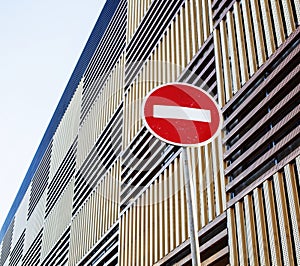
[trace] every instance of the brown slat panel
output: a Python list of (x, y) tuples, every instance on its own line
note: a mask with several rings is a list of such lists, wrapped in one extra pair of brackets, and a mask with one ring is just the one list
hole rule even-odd
[(207, 203), (207, 193), (206, 186), (207, 186), (205, 178), (205, 171), (202, 170), (205, 169), (205, 158), (204, 147), (200, 147), (199, 150), (199, 175), (200, 183), (199, 181), (200, 199), (200, 210), (201, 216), (200, 214), (201, 219), (198, 224), (201, 228), (205, 226), (208, 222), (208, 217), (207, 206), (206, 201)]
[[(281, 92), (287, 84), (289, 82), (295, 77), (296, 77), (300, 69), (299, 65), (292, 70), (278, 83), (268, 96), (261, 100), (259, 106), (253, 108), (236, 126), (224, 137), (223, 141), (224, 143), (234, 136), (241, 128), (243, 126), (254, 116), (256, 112), (258, 112), (260, 108), (268, 106), (268, 102), (273, 98), (271, 97), (276, 97), (276, 93)], [(234, 111), (233, 116), (238, 116), (238, 109), (241, 113), (243, 108), (246, 108), (246, 106), (251, 104), (259, 93), (270, 86), (269, 83), (273, 82), (273, 79), (278, 75), (290, 64), (291, 60), (297, 57), (300, 52), (300, 44), (298, 49), (295, 50), (289, 55), (290, 57), (282, 62), (272, 73), (265, 81), (260, 84), (257, 88), (244, 102), (236, 111)], [(224, 122), (226, 126), (231, 119), (230, 117)]]
[(292, 241), (290, 233), (289, 218), (289, 212), (287, 207), (285, 190), (284, 187), (283, 176), (278, 173), (273, 176), (274, 182), (274, 188), (277, 208), (277, 212), (279, 225), (280, 239), (283, 256), (283, 259), (284, 265), (295, 265), (293, 253)]
[(216, 253), (208, 259), (201, 263), (202, 266), (206, 266), (210, 265), (213, 266), (215, 262), (226, 256), (228, 253), (229, 252), (228, 247), (226, 247)]
[(297, 174), (298, 178), (298, 185), (300, 188), (300, 156), (299, 156), (295, 158), (296, 166), (295, 173)]
[(270, 12), (270, 8), (268, 2), (268, 0), (259, 0), (260, 2), (262, 18), (263, 26), (265, 35), (265, 39), (267, 48), (267, 54), (269, 58), (274, 52), (276, 48), (276, 46), (273, 31), (271, 17)]
[(244, 35), (244, 31), (245, 31), (243, 26), (241, 9), (240, 5), (237, 1), (233, 6), (234, 20), (235, 20), (236, 34), (238, 54), (240, 65), (241, 81), (241, 85), (245, 84), (245, 83), (249, 78), (249, 74), (247, 62), (246, 47), (246, 45)]
[(218, 5), (219, 6), (222, 0), (212, 0), (212, 8), (215, 9), (216, 9), (216, 5)]
[(228, 50), (228, 39), (225, 21), (221, 21), (220, 24), (220, 33), (222, 57), (222, 64), (224, 76), (224, 81), (225, 97), (225, 101), (228, 102), (232, 97), (232, 85), (231, 72), (229, 55)]
[(223, 157), (219, 158), (218, 147), (218, 139), (216, 139), (211, 143), (212, 149), (212, 162), (213, 168), (212, 170), (213, 174), (214, 190), (214, 194), (215, 200), (214, 198), (215, 210), (215, 214), (216, 216), (220, 215), (223, 211), (223, 201), (222, 203), (223, 195), (224, 191), (222, 186), (221, 185), (221, 180), (220, 171), (222, 171), (220, 168), (220, 164), (222, 164), (222, 158)]
[(167, 229), (168, 228), (164, 228), (164, 217), (168, 216), (167, 215), (167, 212), (165, 216), (164, 209), (164, 203), (166, 200), (167, 194), (164, 193), (164, 183), (163, 174), (161, 174), (160, 177), (158, 185), (159, 186), (158, 191), (159, 191), (157, 196), (158, 204), (158, 218), (159, 232), (159, 236), (158, 255), (159, 259), (163, 257), (165, 255), (164, 244), (166, 242), (165, 235), (165, 229)]
[(179, 174), (179, 181), (180, 187), (179, 185), (180, 193), (180, 204), (181, 226), (181, 239), (180, 244), (188, 238), (188, 230), (187, 213), (186, 194), (186, 189), (184, 176), (183, 169), (183, 163), (182, 152), (180, 155), (180, 159), (179, 164), (180, 162), (179, 169), (180, 173)]
[[(125, 226), (124, 219), (125, 215), (124, 215), (120, 217), (120, 230), (119, 247), (121, 251), (125, 250), (124, 243), (125, 245), (125, 229), (124, 231)], [(124, 256), (125, 252), (119, 252), (118, 263), (121, 266), (125, 265), (124, 264)]]
[(200, 246), (200, 252), (203, 252), (208, 249), (213, 247), (214, 244), (218, 242), (222, 239), (226, 237), (227, 235), (227, 229), (224, 229), (224, 230), (220, 232), (220, 233), (213, 237), (207, 242), (205, 243)]
[[(267, 60), (265, 64), (261, 66), (254, 76), (252, 76), (250, 80), (234, 95), (230, 102), (231, 103), (226, 104), (222, 109), (223, 113), (227, 111), (230, 107), (238, 101), (243, 94), (249, 90), (257, 80), (258, 79), (265, 73), (269, 66), (278, 60), (285, 52), (287, 48), (289, 48), (290, 44), (296, 40), (300, 38), (300, 27), (298, 27), (289, 37), (282, 46), (279, 47), (271, 57)], [(236, 118), (236, 114), (238, 114), (243, 107), (244, 109), (244, 105), (239, 107), (232, 113), (230, 115), (224, 122), (224, 126), (225, 126), (231, 122)], [(290, 53), (284, 61), (284, 62), (288, 63), (293, 57), (294, 56), (298, 54), (300, 50), (300, 45), (297, 45), (291, 54)], [(246, 98), (245, 103), (245, 105), (247, 100)], [(295, 55), (290, 55), (293, 54)]]
[(268, 160), (270, 158), (280, 152), (280, 150), (284, 147), (285, 147), (300, 134), (300, 125), (296, 128), (287, 135), (279, 142), (272, 148), (262, 156), (249, 167), (225, 187), (228, 192), (232, 190), (249, 175)]
[(249, 73), (251, 77), (257, 70), (257, 64), (256, 57), (255, 44), (253, 28), (253, 26), (251, 18), (251, 14), (249, 5), (248, 1), (243, 1), (241, 2), (243, 15), (243, 20), (245, 27), (245, 35), (247, 52), (247, 56), (249, 67)]
[(141, 200), (141, 219), (140, 223), (141, 229), (140, 228), (141, 232), (140, 246), (141, 244), (140, 251), (140, 258), (139, 258), (141, 265), (144, 265), (144, 261), (146, 256), (145, 251), (145, 249), (147, 245), (146, 239), (145, 234), (146, 236), (147, 230), (146, 232), (147, 227), (145, 227), (146, 220), (145, 219), (145, 205), (146, 203), (145, 198), (145, 194), (143, 194)]
[(201, 1), (202, 0), (194, 0), (195, 2), (195, 12), (197, 27), (197, 31), (198, 44), (197, 48), (199, 49), (200, 47), (200, 50), (204, 41), (203, 20), (202, 22), (201, 13), (202, 8)]
[(240, 266), (244, 266), (248, 265), (248, 254), (247, 250), (246, 237), (245, 232), (246, 234), (245, 225), (244, 214), (243, 203), (238, 201), (235, 205), (236, 226), (237, 230), (237, 238), (238, 248), (239, 264)]
[(158, 209), (158, 196), (159, 190), (158, 192), (159, 186), (159, 182), (157, 178), (154, 183), (153, 195), (154, 215), (153, 219), (154, 235), (154, 261), (155, 263), (158, 259), (159, 255), (158, 256), (159, 242), (159, 228)]
[(227, 211), (227, 219), (228, 237), (229, 257), (230, 264), (233, 265), (238, 265), (239, 261), (238, 252), (238, 245), (236, 227), (235, 216), (234, 211), (235, 213), (234, 208), (228, 208)]
[[(172, 178), (169, 183), (169, 193), (170, 197), (169, 200), (169, 211), (170, 209), (169, 218), (170, 218), (169, 223), (170, 228), (175, 228), (174, 208), (174, 179)], [(172, 233), (170, 233), (170, 250), (174, 249), (176, 247), (175, 244), (174, 229)], [(173, 164), (171, 164), (169, 170), (170, 168), (170, 176), (172, 172), (174, 172)]]
[(216, 73), (217, 81), (218, 99), (218, 103), (222, 108), (225, 104), (225, 100), (224, 85), (224, 79), (222, 67), (222, 55), (221, 48), (220, 33), (219, 29), (215, 29), (213, 33), (214, 37), (215, 55)]
[[(300, 105), (294, 109), (281, 120), (269, 131), (264, 135), (252, 146), (234, 161), (230, 166), (225, 169), (225, 174), (229, 173), (240, 165), (246, 160), (253, 155), (254, 151), (265, 145), (271, 142), (274, 137), (280, 130), (284, 128), (284, 126), (295, 119), (300, 111)], [(261, 120), (257, 122), (256, 126), (255, 126), (234, 145), (235, 150), (239, 148), (244, 144), (248, 142), (252, 135), (254, 135), (256, 131), (257, 133), (260, 126), (264, 126), (269, 125), (264, 121), (267, 121), (273, 117), (274, 115), (287, 106), (284, 104), (292, 99), (296, 99), (295, 95), (299, 92), (300, 84), (285, 98), (267, 115)], [(224, 156), (225, 159), (230, 156), (234, 151), (229, 150)]]
[(271, 177), (277, 172), (281, 170), (285, 165), (289, 163), (294, 159), (300, 154), (300, 147), (298, 147), (286, 157), (281, 161), (259, 177), (252, 183), (249, 185), (244, 189), (237, 195), (232, 199), (227, 202), (227, 208), (228, 208), (232, 207), (235, 203), (242, 199), (243, 197), (262, 184)]
[(210, 25), (209, 16), (209, 12), (211, 12), (208, 5), (208, 1), (204, 0), (202, 0), (202, 5), (201, 3), (202, 9), (200, 10), (202, 13), (202, 17), (203, 25), (204, 39), (207, 39), (210, 34)]
[[(300, 207), (299, 200), (300, 192), (297, 187), (296, 177), (293, 166), (289, 164), (283, 168), (285, 169), (284, 170), (287, 190), (287, 194), (289, 206), (289, 214), (291, 222), (292, 228), (292, 237), (294, 241), (295, 253), (296, 254), (300, 254)], [(300, 265), (300, 256), (296, 256), (295, 260), (296, 260), (297, 264)]]
[(250, 0), (251, 14), (252, 14), (254, 30), (255, 41), (257, 54), (258, 60), (258, 66), (261, 66), (266, 60), (265, 48), (263, 35), (262, 24), (261, 15), (260, 17), (258, 2), (257, 0)]
[(146, 234), (145, 239), (145, 265), (149, 265), (149, 261), (150, 249), (149, 245), (150, 243), (150, 236), (149, 238), (150, 226), (151, 226), (149, 220), (149, 210), (150, 206), (149, 195), (149, 190), (146, 190), (145, 195), (145, 236)]
[[(219, 226), (226, 221), (226, 213), (224, 212), (210, 223), (198, 231), (198, 235), (199, 239), (209, 233), (213, 231), (213, 229)], [(169, 262), (175, 255), (180, 253), (184, 251), (185, 249), (189, 247), (190, 243), (190, 242), (189, 238), (177, 247), (171, 250), (168, 254), (155, 264), (153, 264), (157, 266), (160, 265), (164, 265), (164, 264)], [(207, 247), (214, 245), (212, 244), (214, 243), (210, 242)], [(213, 240), (217, 241), (221, 238), (217, 237)], [(200, 248), (200, 250), (202, 246), (201, 244)], [(225, 232), (226, 231), (222, 232), (225, 233)], [(203, 248), (202, 249), (204, 252)]]
[[(297, 87), (284, 97), (277, 105), (273, 107), (271, 111), (268, 113), (253, 126), (246, 134), (239, 138), (239, 139), (229, 150), (224, 153), (224, 159), (228, 158), (228, 156), (234, 152), (248, 139), (255, 134), (255, 132), (268, 122), (275, 114), (279, 112), (282, 107), (283, 109), (287, 102), (296, 97), (299, 92), (299, 90)], [(256, 113), (264, 107), (266, 107), (272, 99), (272, 98), (277, 96), (275, 95), (282, 90), (284, 90), (286, 84), (296, 77), (300, 72), (300, 66), (296, 68), (284, 78), (284, 80), (278, 84), (270, 94), (266, 98), (261, 101), (259, 106), (253, 108), (243, 120), (227, 135), (223, 139), (224, 142), (228, 141), (229, 139), (234, 137), (241, 129), (243, 125), (247, 124), (247, 120), (248, 121), (254, 118)], [(285, 124), (284, 120), (281, 124)]]
[(226, 189), (226, 186), (228, 182), (228, 180), (224, 173), (225, 164), (223, 159), (224, 149), (225, 149), (223, 145), (222, 144), (222, 139), (224, 135), (224, 133), (220, 133), (222, 134), (217, 138), (218, 144), (219, 157), (220, 161), (219, 163), (220, 167), (220, 180), (221, 184), (222, 196), (223, 210), (227, 209), (226, 208), (226, 202), (228, 201), (229, 197), (229, 195), (225, 193)]
[(246, 225), (247, 243), (249, 259), (250, 265), (254, 266), (259, 264), (258, 259), (258, 253), (256, 237), (257, 233), (255, 227), (254, 216), (253, 203), (252, 196), (248, 195), (244, 198), (245, 215)]
[(140, 235), (137, 236), (137, 225), (136, 226), (137, 220), (137, 208), (136, 201), (132, 207), (132, 219), (131, 223), (132, 229), (132, 241), (128, 244), (130, 245), (132, 250), (131, 249), (131, 254), (128, 255), (131, 256), (131, 264), (133, 265), (137, 265), (136, 257), (137, 249), (137, 238), (138, 236), (139, 239)]
[(149, 205), (150, 212), (149, 217), (149, 247), (148, 245), (149, 253), (149, 264), (151, 265), (153, 264), (154, 250), (154, 223), (153, 225), (154, 217), (154, 213), (153, 215), (154, 209), (154, 190), (153, 185), (150, 186), (149, 195), (149, 200), (150, 198)]
[[(237, 51), (236, 38), (236, 31), (234, 26), (234, 22), (233, 13), (228, 11), (226, 20), (227, 22), (228, 34), (229, 48), (229, 52), (231, 60), (232, 83), (233, 87), (233, 93), (235, 93), (239, 90), (241, 86), (239, 70), (239, 63)], [(241, 67), (244, 68), (243, 64)]]
[(284, 30), (282, 22), (282, 18), (280, 10), (279, 1), (270, 1), (271, 8), (272, 14), (270, 15), (274, 18), (273, 19), (275, 26), (275, 35), (277, 43), (277, 47), (278, 47), (284, 42), (285, 38), (284, 34)]
[(290, 0), (281, 0), (282, 5), (283, 9), (284, 21), (286, 26), (287, 32), (288, 37), (295, 29), (294, 17), (292, 8)]
[(214, 12), (213, 11), (213, 16), (214, 18), (221, 13), (221, 10), (223, 10), (226, 3), (226, 0), (215, 0), (212, 5)]
[(213, 145), (209, 144), (204, 146), (205, 154), (205, 171), (206, 181), (207, 201), (207, 202), (208, 222), (212, 221), (215, 217), (215, 202), (214, 187), (215, 185), (213, 181), (213, 172), (211, 160), (212, 160), (212, 146)]
[(277, 225), (276, 210), (274, 199), (273, 188), (272, 182), (270, 181), (266, 181), (263, 185), (265, 202), (266, 206), (266, 215), (267, 219), (268, 231), (270, 249), (271, 259), (272, 265), (281, 265), (281, 261), (280, 248), (281, 244), (280, 242), (278, 229)]
[[(129, 215), (130, 214), (126, 213), (125, 212), (124, 217), (125, 222), (124, 220), (125, 228), (124, 227), (125, 232), (125, 240), (126, 242), (124, 243), (128, 243), (129, 241), (129, 229), (128, 231), (129, 226), (128, 217), (129, 219)], [(128, 251), (129, 247), (128, 245), (124, 245), (124, 247), (123, 251), (125, 255), (124, 256), (124, 266), (127, 265), (128, 265)]]
[(268, 266), (270, 265), (269, 254), (268, 244), (267, 239), (268, 239), (266, 226), (265, 215), (266, 215), (264, 210), (262, 189), (260, 188), (256, 188), (253, 192), (254, 202), (256, 221), (257, 234), (258, 244), (259, 255), (260, 265), (264, 265)]
[(228, 11), (232, 8), (232, 5), (237, 1), (235, 0), (220, 0), (222, 1), (218, 1), (218, 6), (216, 6), (216, 2), (212, 3), (212, 8), (214, 11), (212, 16), (214, 21), (214, 26), (216, 27), (224, 17)]

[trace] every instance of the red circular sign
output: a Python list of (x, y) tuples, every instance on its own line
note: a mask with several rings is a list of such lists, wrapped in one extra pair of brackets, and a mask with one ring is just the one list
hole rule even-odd
[(220, 133), (223, 119), (220, 108), (211, 96), (203, 90), (193, 85), (182, 83), (169, 83), (158, 87), (151, 91), (146, 97), (143, 104), (142, 112), (142, 116), (149, 131), (158, 138), (170, 144), (182, 146), (195, 146), (204, 145), (210, 142)]

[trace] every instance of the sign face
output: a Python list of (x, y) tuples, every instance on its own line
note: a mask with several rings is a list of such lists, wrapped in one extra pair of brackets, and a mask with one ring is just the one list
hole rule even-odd
[(155, 136), (163, 141), (174, 145), (185, 146), (198, 146), (208, 144), (220, 133), (223, 121), (221, 111), (214, 99), (205, 91), (193, 85), (182, 83), (168, 83), (153, 89), (145, 98), (142, 109), (142, 116), (148, 130)]

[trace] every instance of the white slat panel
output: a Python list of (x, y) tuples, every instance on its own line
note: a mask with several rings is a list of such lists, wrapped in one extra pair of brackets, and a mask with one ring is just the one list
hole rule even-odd
[(25, 238), (24, 245), (24, 250), (23, 254), (25, 254), (30, 246), (37, 236), (40, 231), (44, 225), (45, 210), (46, 200), (46, 191), (45, 191), (42, 196), (35, 208), (32, 214), (27, 222)]
[(8, 256), (8, 257), (3, 265), (4, 266), (9, 266), (9, 262), (10, 256)]
[(30, 189), (29, 187), (17, 211), (15, 217), (15, 222), (13, 235), (12, 240), (11, 250), (13, 250), (14, 247), (22, 233), (26, 227), (27, 219), (27, 214), (29, 202), (30, 194)]
[[(119, 209), (119, 202), (114, 202), (114, 196), (111, 189), (111, 184), (119, 184), (120, 168), (119, 160), (117, 161), (101, 180), (97, 187), (93, 191), (88, 198), (83, 204), (81, 208), (73, 219), (71, 223), (70, 250), (70, 261), (69, 265), (75, 265), (95, 244), (107, 231), (116, 221), (116, 218), (110, 219), (114, 210), (113, 202), (117, 204)], [(94, 210), (94, 205), (96, 205), (99, 212), (99, 214), (95, 215)], [(81, 245), (78, 245), (79, 241)]]
[(43, 260), (57, 241), (61, 236), (71, 221), (72, 209), (72, 201), (74, 189), (74, 178), (69, 184), (59, 200), (57, 202), (54, 208), (49, 215), (46, 220), (44, 226), (44, 230), (42, 246), (41, 255), (41, 260)]
[(79, 84), (67, 109), (53, 137), (53, 144), (51, 161), (49, 178), (51, 182), (51, 180), (54, 176), (62, 161), (70, 147), (73, 144), (74, 140), (78, 133), (80, 117), (81, 98), (82, 94), (83, 84), (83, 80), (81, 80), (80, 84)]
[(116, 85), (121, 78), (120, 73), (124, 71), (123, 60), (123, 55), (122, 55), (112, 71), (103, 87), (101, 92), (96, 99), (91, 108), (78, 132), (78, 153), (76, 166), (78, 170), (86, 158), (88, 154), (97, 140), (99, 136), (103, 131), (109, 120), (114, 114), (121, 103), (122, 98), (119, 96), (121, 91), (123, 91), (123, 81), (121, 85)]

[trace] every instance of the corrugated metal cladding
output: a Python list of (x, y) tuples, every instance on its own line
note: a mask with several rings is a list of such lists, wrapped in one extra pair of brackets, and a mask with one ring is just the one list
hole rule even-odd
[(196, 205), (196, 228), (198, 232), (201, 265), (300, 265), (300, 126), (299, 122), (300, 100), (300, 0), (176, 0), (170, 1), (150, 0), (107, 1), (56, 110), (1, 233), (0, 265), (192, 265), (192, 259), (188, 234), (188, 217), (181, 148), (163, 143), (151, 136), (144, 126), (140, 115), (143, 98), (153, 88), (166, 82), (181, 81), (197, 85), (210, 93), (222, 108), (224, 123), (222, 134), (211, 143), (202, 147), (188, 149), (188, 158)]

